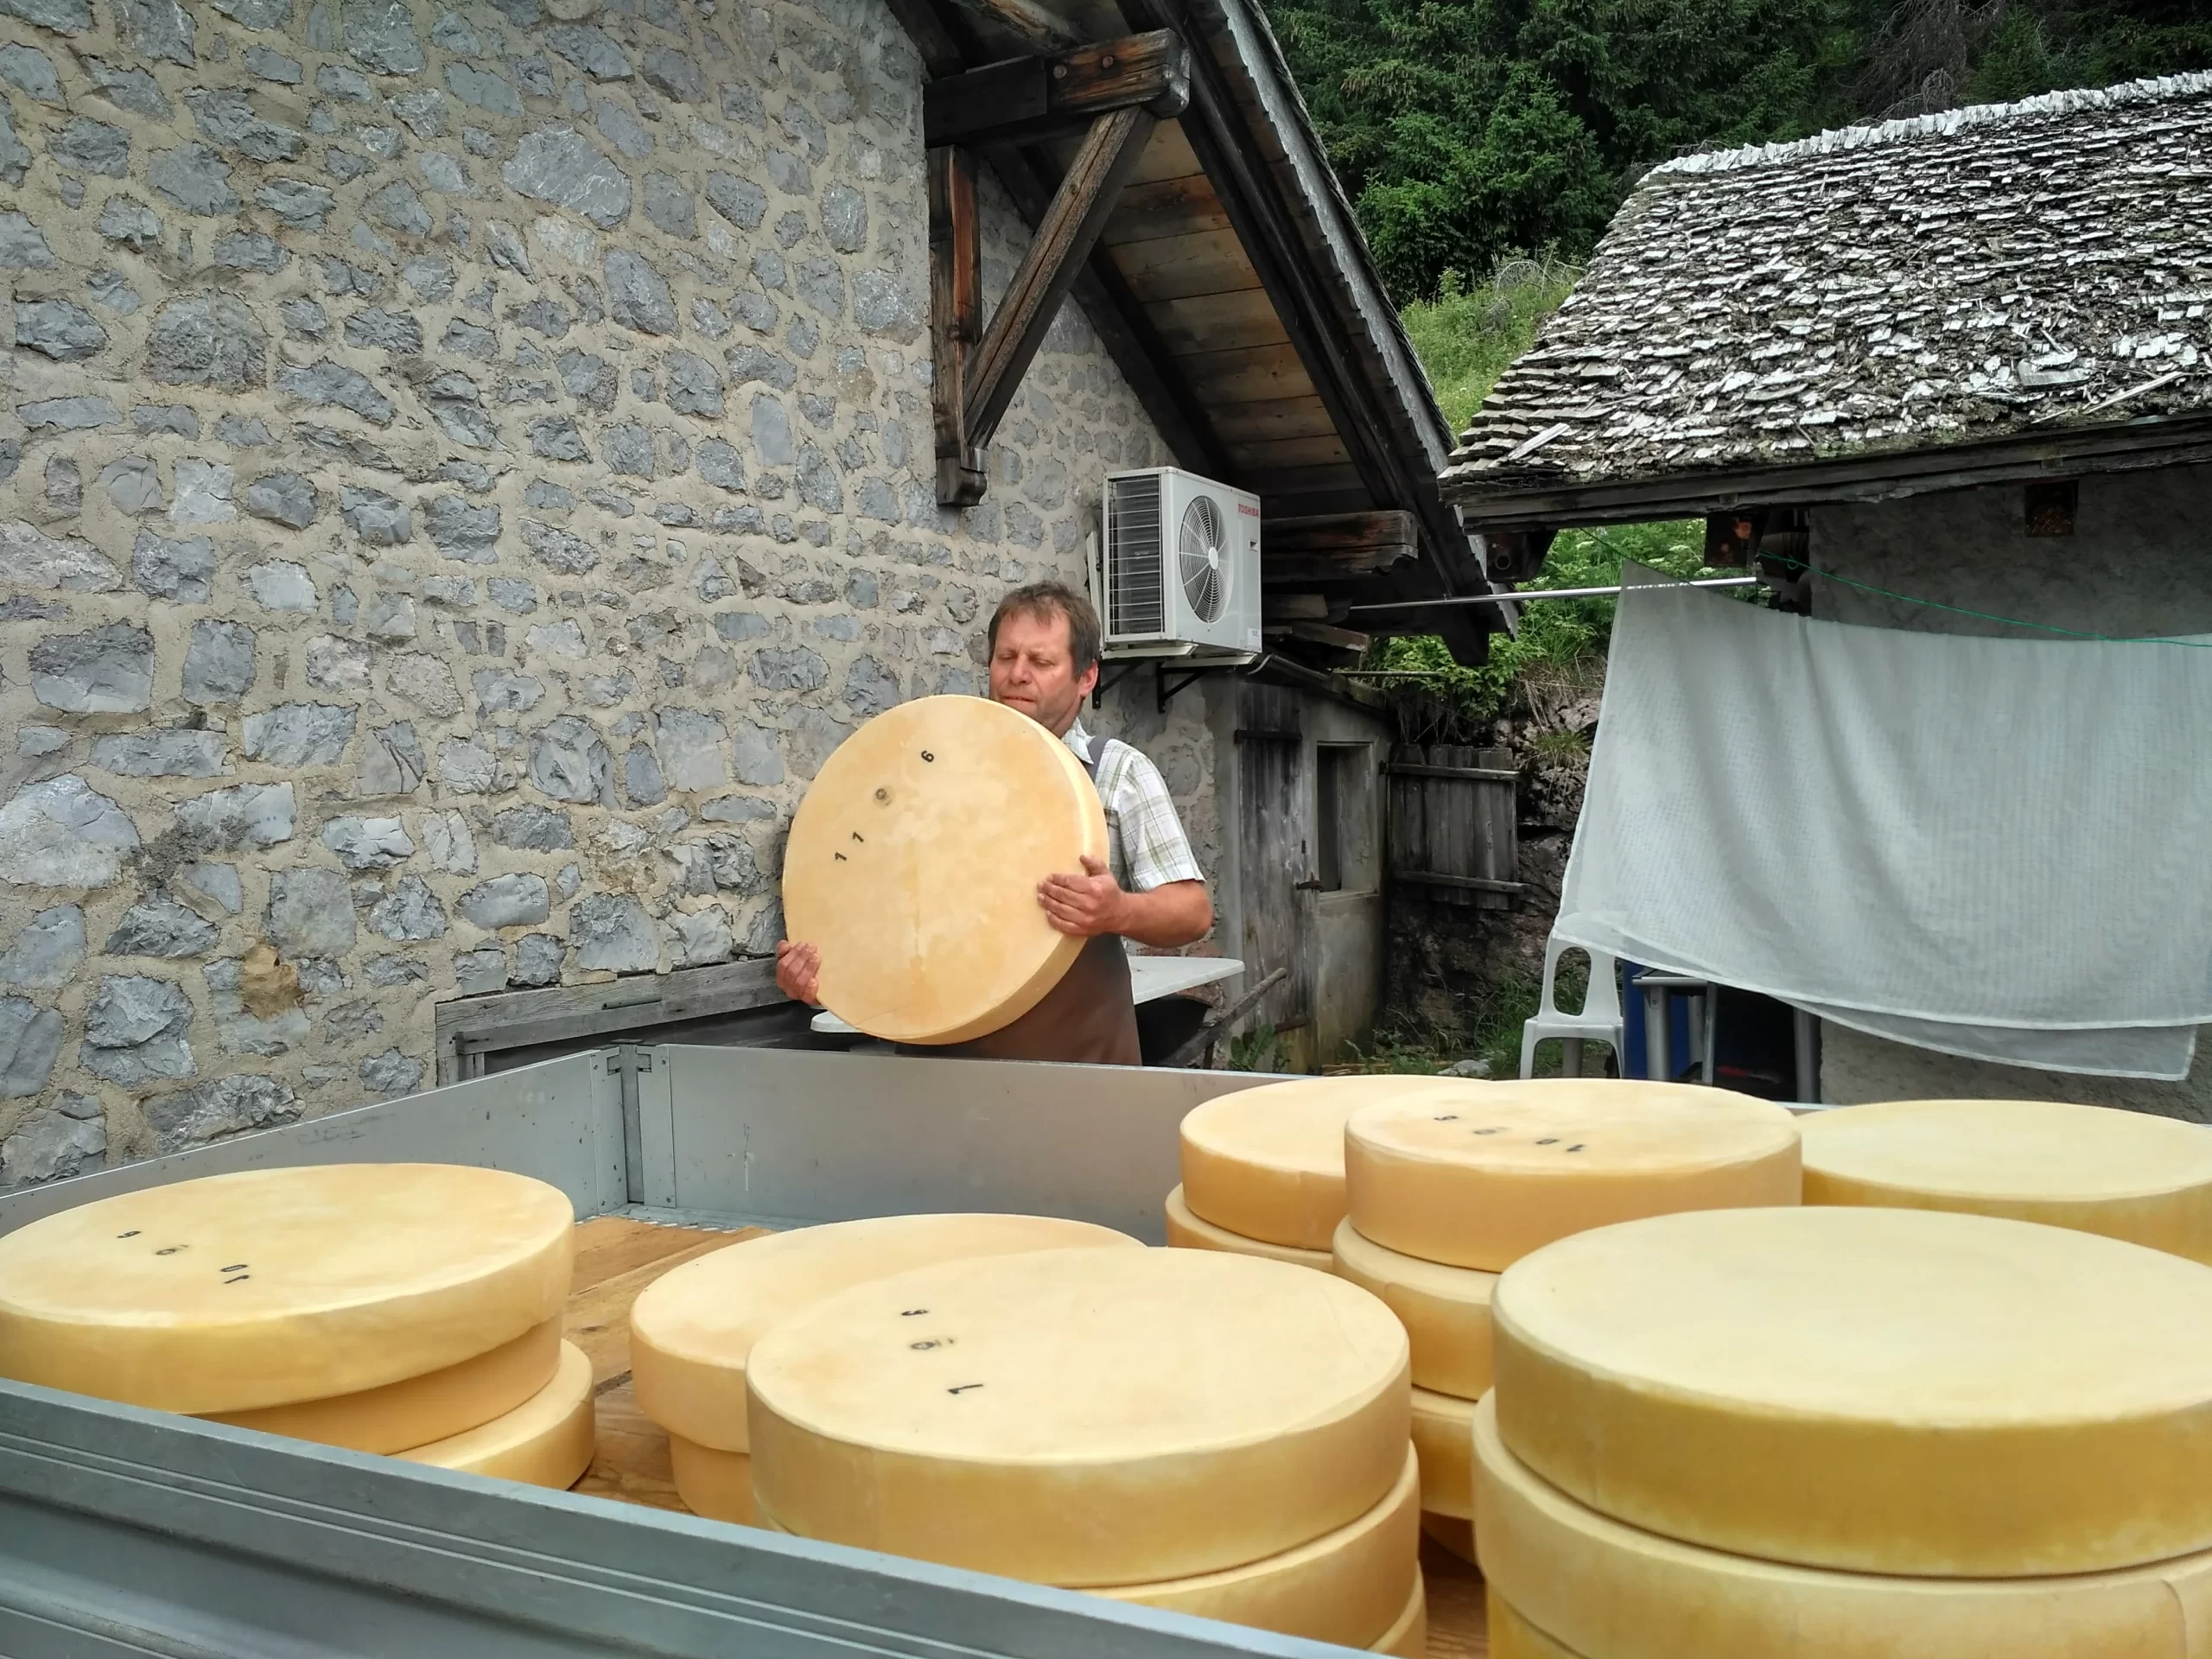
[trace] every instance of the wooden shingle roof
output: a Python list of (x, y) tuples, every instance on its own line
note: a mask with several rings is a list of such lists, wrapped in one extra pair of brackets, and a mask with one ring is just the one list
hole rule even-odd
[(2212, 439), (2212, 78), (2198, 73), (1826, 133), (1803, 142), (1680, 157), (1651, 169), (1617, 216), (1575, 292), (1491, 392), (1442, 473), (1442, 491), (1475, 524), (1592, 522), (1936, 487), (2031, 474), (2196, 458)]

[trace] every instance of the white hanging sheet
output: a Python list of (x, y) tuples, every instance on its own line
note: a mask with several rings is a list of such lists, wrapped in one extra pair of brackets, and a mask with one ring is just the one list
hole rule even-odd
[(1998, 639), (1861, 626), (1793, 616), (1669, 583), (1662, 573), (1629, 567), (1613, 635), (1599, 728), (1554, 931), (1567, 940), (1640, 963), (1770, 995), (1837, 1022), (1928, 1049), (2038, 1069), (2169, 1080), (2188, 1075), (2198, 1026), (2212, 1020), (2212, 650), (2165, 644)]

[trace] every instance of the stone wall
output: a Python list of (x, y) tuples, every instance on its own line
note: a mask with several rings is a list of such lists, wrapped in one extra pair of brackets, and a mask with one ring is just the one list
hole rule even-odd
[[(1078, 312), (1065, 311), (1001, 431), (986, 502), (957, 516), (933, 504), (918, 60), (877, 0), (760, 6), (680, 0), (0, 0), (0, 264), (13, 289), (0, 469), (0, 1179), (41, 1180), (415, 1089), (430, 1076), (431, 1004), (454, 996), (676, 969), (772, 949), (781, 830), (806, 780), (855, 723), (906, 696), (978, 688), (982, 622), (1009, 584), (1080, 571), (1103, 471), (1168, 459)], [(1219, 851), (1203, 727), (1183, 713), (1144, 727), (1211, 861)], [(1004, 197), (987, 187), (987, 278), (1002, 287), (1027, 238)]]

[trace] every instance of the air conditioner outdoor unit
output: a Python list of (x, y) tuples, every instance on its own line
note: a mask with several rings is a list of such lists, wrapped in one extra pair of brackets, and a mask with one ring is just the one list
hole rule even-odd
[(1173, 656), (1249, 660), (1261, 652), (1261, 519), (1258, 497), (1174, 467), (1111, 474), (1103, 484), (1100, 569), (1096, 582), (1106, 654), (1117, 657)]

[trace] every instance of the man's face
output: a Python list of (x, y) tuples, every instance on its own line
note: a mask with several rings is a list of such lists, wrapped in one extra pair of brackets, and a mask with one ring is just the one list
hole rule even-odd
[(989, 690), (992, 699), (1032, 717), (1057, 735), (1063, 735), (1074, 722), (1081, 703), (1096, 682), (1098, 666), (1094, 663), (1080, 675), (1073, 673), (1068, 618), (1055, 613), (1042, 616), (1014, 613), (1001, 620), (989, 669)]

